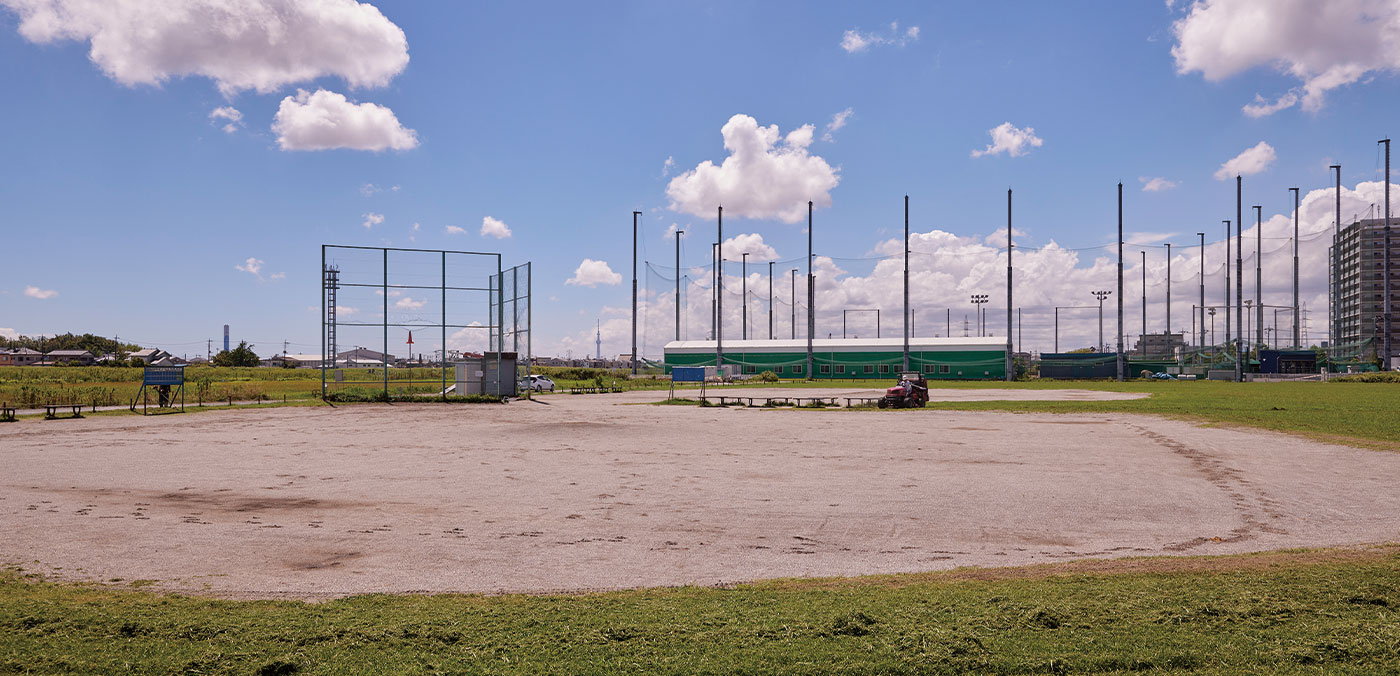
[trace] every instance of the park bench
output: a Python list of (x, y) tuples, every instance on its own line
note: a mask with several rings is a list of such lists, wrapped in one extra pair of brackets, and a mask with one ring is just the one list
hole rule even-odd
[[(879, 401), (880, 397), (845, 397), (846, 407), (859, 406), (873, 406)], [(860, 402), (854, 405), (852, 402)]]
[(59, 419), (58, 411), (62, 409), (67, 409), (71, 411), (69, 415), (64, 417), (75, 418), (82, 418), (81, 409), (83, 404), (71, 403), (51, 403), (44, 404), (45, 412), (45, 420)]
[(0, 405), (0, 422), (13, 422), (17, 420), (17, 410), (15, 407), (11, 407), (7, 401), (2, 405)]

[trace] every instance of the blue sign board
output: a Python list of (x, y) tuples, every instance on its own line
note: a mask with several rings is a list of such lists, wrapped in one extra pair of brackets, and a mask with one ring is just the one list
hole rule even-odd
[(184, 385), (184, 366), (145, 366), (143, 384), (148, 386), (177, 385)]
[(705, 378), (705, 367), (672, 367), (672, 382), (704, 382)]

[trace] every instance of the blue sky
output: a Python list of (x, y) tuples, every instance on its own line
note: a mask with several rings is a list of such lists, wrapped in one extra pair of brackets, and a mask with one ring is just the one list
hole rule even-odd
[[(181, 23), (142, 3), (114, 2), (106, 16), (89, 16), (69, 0), (0, 0), (0, 84), (7, 161), (0, 170), (5, 262), (0, 271), (0, 332), (29, 334), (91, 331), (194, 355), (227, 324), (262, 353), (317, 351), (321, 243), (498, 251), (507, 265), (534, 264), (536, 354), (591, 353), (595, 322), (603, 323), (605, 354), (628, 350), (632, 210), (642, 211), (643, 257), (666, 269), (643, 279), (645, 351), (656, 356), (674, 328), (671, 225), (685, 228), (686, 338), (703, 338), (709, 323), (705, 267), (715, 232), (713, 207), (678, 202), (674, 179), (727, 155), (720, 129), (738, 114), (785, 135), (810, 123), (813, 139), (793, 150), (802, 161), (774, 164), (775, 175), (739, 173), (712, 186), (739, 207), (726, 209), (725, 236), (757, 234), (778, 259), (781, 276), (805, 255), (805, 223), (743, 212), (753, 199), (806, 203), (797, 186), (827, 168), (835, 185), (816, 194), (816, 253), (834, 259), (818, 266), (818, 333), (839, 332), (841, 308), (882, 306), (888, 335), (898, 333), (897, 260), (877, 260), (902, 229), (902, 195), (910, 194), (917, 255), (916, 316), (968, 312), (968, 292), (991, 293), (991, 325), (1005, 322), (994, 232), (1005, 227), (1005, 190), (1013, 188), (1019, 244), (1084, 250), (1027, 252), (1019, 286), (1027, 349), (1050, 350), (1053, 306), (1087, 304), (1090, 289), (1113, 282), (1106, 244), (1114, 237), (1115, 182), (1124, 182), (1126, 229), (1149, 250), (1150, 331), (1163, 329), (1164, 240), (1191, 245), (1201, 229), (1215, 242), (1234, 211), (1234, 182), (1214, 178), (1223, 164), (1264, 141), (1269, 156), (1245, 157), (1245, 206), (1264, 205), (1268, 303), (1287, 303), (1282, 252), (1292, 228), (1290, 186), (1320, 192), (1332, 185), (1327, 164), (1342, 163), (1346, 221), (1376, 198), (1382, 173), (1376, 140), (1387, 136), (1396, 103), (1395, 55), (1355, 53), (1394, 28), (1394, 3), (1363, 0), (1327, 4), (1356, 22), (1301, 45), (1295, 33), (1317, 23), (1318, 2), (1262, 2), (1268, 26), (1246, 23), (1253, 0), (1188, 3), (498, 3), (254, 3), (296, 15), (337, 9), (358, 12), (343, 35), (318, 27), (308, 40), (291, 33), (264, 49), (182, 40)], [(1173, 329), (1189, 329), (1199, 250), (1181, 248), (1173, 269)], [(291, 113), (344, 112), (375, 113), (344, 137), (301, 130)], [(1304, 273), (1312, 340), (1325, 339), (1325, 277)], [(1315, 192), (1303, 212), (1305, 234), (1331, 228), (1331, 193)], [(976, 156), (1000, 125), (1040, 143)], [(756, 275), (750, 322), (766, 329), (766, 280)], [(1090, 341), (1092, 320), (1062, 324), (1061, 343)], [(738, 312), (738, 264), (726, 268), (727, 309)], [(415, 304), (440, 301), (412, 294), (390, 317), (411, 321)], [(1129, 333), (1137, 333), (1140, 289), (1128, 289)], [(1218, 49), (1220, 33), (1251, 36), (1234, 52)], [(506, 225), (509, 238), (481, 234), (487, 216)], [(378, 321), (373, 297), (354, 306), (362, 321)], [(156, 45), (123, 45), (135, 25)], [(1217, 302), (1222, 281), (1207, 270), (1208, 302)], [(1128, 279), (1140, 279), (1138, 247), (1130, 248)], [(579, 271), (584, 259), (605, 262), (620, 284), (596, 267)], [(461, 324), (486, 316), (463, 301)], [(738, 336), (740, 315), (728, 315), (725, 335)], [(1207, 248), (1207, 268), (1218, 268), (1221, 252)], [(845, 124), (825, 135), (836, 114), (848, 110)], [(449, 341), (451, 347), (473, 347), (469, 333)], [(1316, 259), (1327, 243), (1303, 238)], [(852, 30), (864, 49), (842, 48)], [(1173, 187), (1144, 192), (1153, 177)], [(377, 345), (369, 334), (341, 341)], [(1244, 110), (1260, 100), (1278, 111)], [(1392, 21), (1367, 22), (1380, 8)]]

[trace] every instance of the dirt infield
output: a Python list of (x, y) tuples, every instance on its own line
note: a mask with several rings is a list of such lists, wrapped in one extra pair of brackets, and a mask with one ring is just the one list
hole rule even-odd
[[(678, 584), (718, 584), (774, 577), (906, 572), (1136, 555), (1225, 553), (1400, 540), (1400, 455), (1328, 445), (1272, 433), (1204, 428), (1148, 416), (927, 411), (762, 410), (632, 405), (666, 396), (655, 393), (550, 397), (502, 406), (382, 405), (230, 411), (152, 418), (115, 417), (0, 425), (0, 562), (76, 580), (156, 580), (157, 587), (235, 597), (320, 597), (372, 592), (473, 592), (590, 590)], [(850, 390), (805, 390), (803, 396), (861, 396)]]

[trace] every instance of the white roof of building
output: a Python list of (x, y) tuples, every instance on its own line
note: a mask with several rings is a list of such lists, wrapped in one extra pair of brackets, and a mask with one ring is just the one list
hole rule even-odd
[[(946, 351), (950, 350), (969, 351), (997, 351), (1007, 349), (1007, 340), (1003, 337), (971, 337), (931, 338), (921, 337), (909, 339), (910, 351)], [(903, 351), (903, 338), (867, 338), (832, 339), (813, 339), (813, 351), (821, 352)], [(772, 340), (724, 340), (722, 347), (725, 352), (806, 352), (807, 339), (776, 339)], [(673, 341), (666, 344), (663, 351), (674, 354), (713, 354), (716, 349), (716, 342), (712, 340), (698, 341)]]

